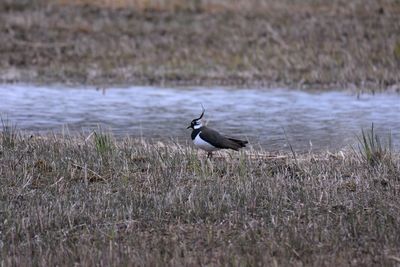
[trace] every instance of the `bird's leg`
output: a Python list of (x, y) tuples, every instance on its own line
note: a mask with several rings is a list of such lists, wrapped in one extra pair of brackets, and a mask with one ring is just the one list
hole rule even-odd
[(213, 158), (212, 157), (212, 152), (208, 152), (207, 157), (209, 159)]

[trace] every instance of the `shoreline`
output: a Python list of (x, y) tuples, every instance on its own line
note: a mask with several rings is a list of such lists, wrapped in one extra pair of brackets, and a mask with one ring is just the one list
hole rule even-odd
[(103, 89), (108, 90), (111, 88), (149, 87), (158, 88), (186, 88), (199, 89), (212, 87), (230, 89), (249, 89), (272, 90), (280, 89), (289, 90), (297, 90), (309, 92), (313, 92), (346, 91), (359, 94), (368, 93), (366, 94), (385, 93), (393, 93), (400, 94), (400, 83), (387, 86), (375, 83), (364, 83), (360, 85), (353, 83), (307, 84), (291, 84), (267, 81), (263, 81), (248, 79), (240, 79), (240, 82), (234, 82), (239, 79), (222, 79), (207, 78), (202, 80), (197, 79), (196, 81), (190, 80), (185, 81), (179, 80), (167, 80), (152, 78), (151, 80), (139, 81), (135, 79), (123, 81), (108, 81), (100, 79), (90, 82), (75, 80), (39, 79), (21, 79), (0, 77), (0, 84), (8, 85), (12, 85), (45, 86), (54, 87), (52, 86), (88, 88), (101, 90)]

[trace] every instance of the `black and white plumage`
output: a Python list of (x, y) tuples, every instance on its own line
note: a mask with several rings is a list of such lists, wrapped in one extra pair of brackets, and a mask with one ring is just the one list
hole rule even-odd
[(248, 142), (246, 141), (236, 139), (223, 136), (216, 131), (203, 125), (201, 120), (204, 114), (204, 108), (200, 117), (196, 119), (192, 120), (191, 124), (186, 128), (192, 128), (191, 138), (195, 146), (199, 148), (208, 152), (208, 157), (212, 157), (212, 152), (217, 150), (224, 149), (231, 149), (237, 151), (241, 148), (245, 147)]

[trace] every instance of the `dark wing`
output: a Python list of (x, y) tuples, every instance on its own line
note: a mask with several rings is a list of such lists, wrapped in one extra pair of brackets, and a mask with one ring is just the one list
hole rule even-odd
[(237, 150), (240, 148), (244, 147), (247, 142), (247, 141), (238, 140), (236, 139), (232, 139), (225, 137), (221, 135), (216, 131), (212, 129), (206, 127), (202, 127), (201, 131), (200, 136), (203, 140), (207, 140), (207, 142), (216, 147), (222, 149), (230, 149)]

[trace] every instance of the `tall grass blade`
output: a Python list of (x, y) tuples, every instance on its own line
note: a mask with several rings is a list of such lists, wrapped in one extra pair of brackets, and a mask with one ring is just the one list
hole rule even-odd
[(13, 124), (8, 118), (4, 119), (1, 116), (1, 123), (2, 127), (1, 140), (3, 148), (11, 149), (15, 147), (17, 136), (17, 128), (16, 124)]
[(96, 150), (99, 155), (104, 156), (111, 152), (113, 148), (113, 144), (110, 135), (103, 132), (99, 128), (99, 132), (94, 131), (94, 142)]
[(386, 142), (382, 143), (380, 136), (375, 132), (374, 124), (372, 123), (370, 130), (366, 130), (362, 129), (361, 132), (361, 136), (357, 136), (358, 142), (359, 142), (358, 147), (358, 152), (360, 155), (362, 160), (369, 165), (374, 166), (382, 163), (385, 161), (392, 161), (392, 146), (391, 133), (389, 135)]

